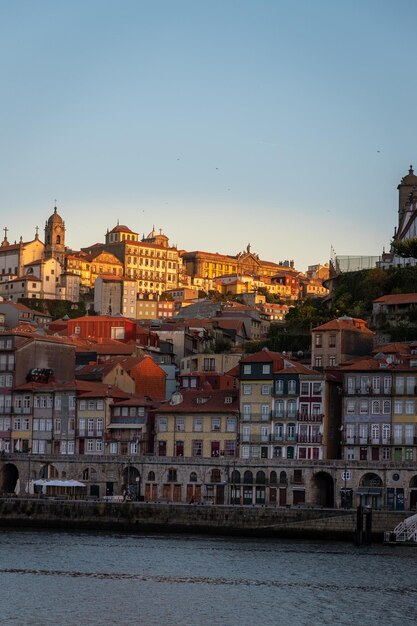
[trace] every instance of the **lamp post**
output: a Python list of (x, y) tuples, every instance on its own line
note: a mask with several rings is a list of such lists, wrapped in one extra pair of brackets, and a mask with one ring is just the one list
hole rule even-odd
[(31, 448), (29, 448), (28, 451), (28, 470), (27, 489), (27, 494), (29, 497), (30, 493), (30, 482), (31, 464)]

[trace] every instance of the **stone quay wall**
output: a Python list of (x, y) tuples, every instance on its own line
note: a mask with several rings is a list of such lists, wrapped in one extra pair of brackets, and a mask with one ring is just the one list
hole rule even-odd
[[(114, 502), (15, 497), (0, 499), (0, 526), (12, 528), (22, 528), (105, 531), (152, 532), (247, 536), (283, 539), (287, 538), (303, 540), (312, 539), (353, 541), (356, 522), (356, 510), (325, 509), (228, 506), (185, 504), (162, 504), (130, 502)], [(372, 511), (372, 539), (381, 542), (384, 531), (390, 531), (409, 514), (404, 512)]]

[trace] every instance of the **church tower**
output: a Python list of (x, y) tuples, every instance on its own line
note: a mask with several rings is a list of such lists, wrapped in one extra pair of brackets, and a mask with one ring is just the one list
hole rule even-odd
[(407, 175), (402, 178), (401, 182), (397, 187), (399, 194), (399, 207), (398, 207), (400, 222), (403, 217), (410, 199), (411, 194), (415, 195), (417, 190), (417, 177), (414, 173), (412, 165), (410, 165), (409, 171)]
[(64, 266), (65, 254), (65, 224), (62, 218), (57, 212), (57, 206), (54, 207), (54, 212), (45, 223), (45, 259), (54, 258), (60, 262), (62, 266)]

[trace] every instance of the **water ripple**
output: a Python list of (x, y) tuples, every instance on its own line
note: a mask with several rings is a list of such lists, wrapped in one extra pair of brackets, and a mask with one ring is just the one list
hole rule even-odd
[(7, 574), (46, 576), (56, 576), (76, 578), (89, 578), (103, 580), (130, 580), (144, 582), (170, 583), (181, 584), (202, 584), (211, 585), (248, 586), (278, 588), (298, 588), (328, 591), (343, 591), (353, 592), (357, 591), (371, 593), (380, 592), (398, 594), (417, 594), (417, 587), (384, 587), (372, 585), (353, 585), (318, 582), (312, 582), (300, 580), (295, 581), (279, 580), (260, 580), (243, 578), (235, 579), (230, 579), (219, 577), (188, 576), (148, 575), (111, 572), (94, 572), (36, 569), (23, 568), (0, 568), (0, 573)]

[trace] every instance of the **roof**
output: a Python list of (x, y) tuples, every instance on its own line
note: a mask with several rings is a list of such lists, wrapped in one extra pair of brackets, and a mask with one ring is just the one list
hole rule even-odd
[(75, 384), (77, 391), (83, 398), (94, 397), (108, 397), (122, 400), (130, 397), (130, 394), (121, 390), (118, 387), (95, 381), (76, 380)]
[(385, 295), (378, 298), (373, 301), (374, 303), (381, 304), (393, 305), (400, 304), (408, 304), (417, 303), (417, 293), (407, 293), (403, 294), (397, 294)]
[[(264, 349), (256, 353), (247, 356), (241, 359), (240, 363), (273, 363), (273, 373), (287, 374), (291, 374), (295, 373), (300, 374), (314, 374), (318, 372), (298, 362), (292, 360), (285, 355)], [(227, 373), (232, 373), (232, 371)]]
[(313, 331), (347, 331), (359, 332), (371, 335), (375, 333), (366, 327), (366, 322), (360, 318), (356, 318), (345, 316), (335, 319), (331, 320), (317, 327), (313, 328)]
[[(239, 398), (237, 389), (229, 389), (213, 390), (211, 387), (203, 390), (182, 390), (174, 395), (170, 403), (162, 404), (156, 411), (156, 413), (182, 413), (186, 412), (193, 413), (230, 413), (237, 414), (239, 407)], [(175, 397), (181, 401), (172, 404), (171, 402)], [(232, 402), (226, 402), (225, 398), (232, 398)]]
[(112, 233), (121, 232), (126, 232), (134, 234), (139, 234), (137, 233), (136, 233), (126, 226), (117, 224), (111, 231), (108, 232)]

